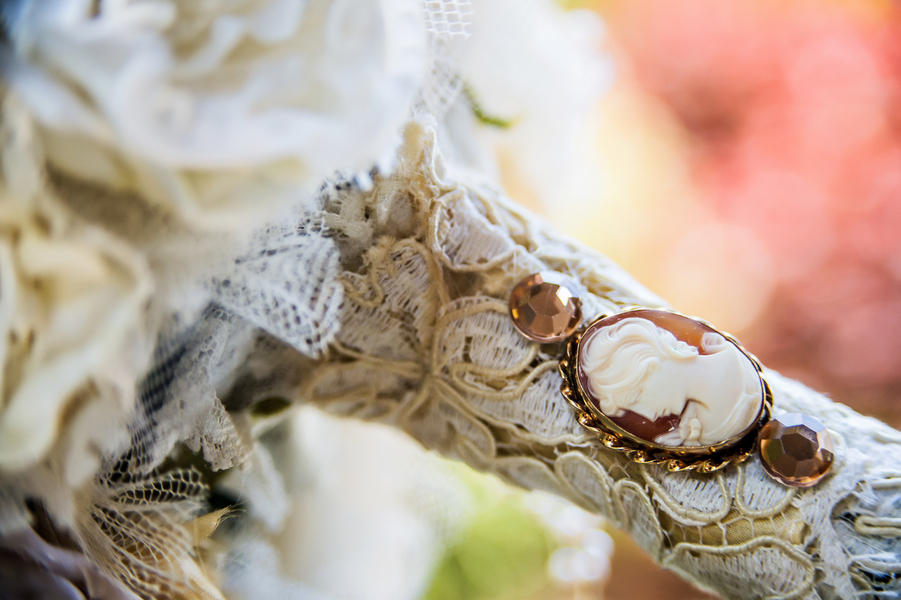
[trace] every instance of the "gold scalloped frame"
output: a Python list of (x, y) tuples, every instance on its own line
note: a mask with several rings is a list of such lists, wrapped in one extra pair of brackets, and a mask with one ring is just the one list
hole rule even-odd
[[(670, 472), (695, 470), (701, 473), (711, 473), (746, 460), (755, 450), (759, 430), (771, 419), (772, 403), (772, 392), (764, 377), (760, 362), (751, 354), (731, 335), (720, 331), (702, 319), (687, 316), (669, 309), (634, 306), (615, 313), (601, 315), (588, 324), (580, 328), (566, 343), (565, 352), (558, 365), (558, 369), (562, 378), (561, 393), (575, 408), (581, 425), (598, 434), (601, 443), (608, 448), (624, 453), (631, 460), (637, 463), (658, 464)], [(752, 361), (759, 375), (763, 392), (763, 400), (757, 420), (746, 431), (715, 445), (678, 449), (662, 446), (638, 437), (624, 430), (609, 419), (589, 400), (578, 377), (578, 357), (579, 345), (583, 335), (596, 323), (615, 316), (641, 310), (653, 310), (672, 314), (690, 319), (722, 335)]]

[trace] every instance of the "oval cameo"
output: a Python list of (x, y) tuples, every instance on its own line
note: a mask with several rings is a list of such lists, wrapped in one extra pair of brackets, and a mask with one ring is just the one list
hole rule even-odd
[(579, 381), (583, 392), (597, 410), (621, 429), (644, 441), (672, 448), (685, 448), (715, 446), (744, 434), (755, 424), (762, 410), (764, 398), (763, 381), (753, 361), (738, 345), (707, 325), (685, 316), (658, 310), (643, 309), (618, 314), (597, 321), (587, 328), (580, 341), (577, 361)]

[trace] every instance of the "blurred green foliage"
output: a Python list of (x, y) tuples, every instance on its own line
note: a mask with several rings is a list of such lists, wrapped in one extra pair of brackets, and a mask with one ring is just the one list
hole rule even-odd
[(553, 542), (536, 516), (521, 505), (518, 495), (511, 495), (500, 499), (491, 506), (477, 513), (461, 536), (449, 546), (437, 570), (430, 589), (424, 596), (424, 600), (509, 600), (527, 598), (547, 586), (547, 561), (552, 549)]

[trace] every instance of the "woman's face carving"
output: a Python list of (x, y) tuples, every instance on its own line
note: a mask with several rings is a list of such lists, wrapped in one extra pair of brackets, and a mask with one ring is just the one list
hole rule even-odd
[[(636, 316), (621, 319), (611, 324), (590, 329), (582, 339), (579, 360), (580, 375), (589, 397), (604, 414), (616, 422), (624, 418), (636, 431), (623, 427), (639, 437), (670, 447), (700, 446), (717, 444), (743, 432), (756, 421), (763, 399), (760, 378), (751, 360), (723, 336), (713, 331), (704, 332), (697, 347), (679, 339), (672, 333), (648, 319)], [(641, 426), (643, 422), (652, 424), (666, 418), (673, 422), (666, 432), (659, 433), (659, 428)]]

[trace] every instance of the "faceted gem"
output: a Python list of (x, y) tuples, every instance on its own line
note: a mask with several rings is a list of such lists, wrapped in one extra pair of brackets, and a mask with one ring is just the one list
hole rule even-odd
[(526, 277), (514, 287), (509, 300), (510, 315), (516, 328), (529, 339), (543, 343), (551, 343), (561, 341), (570, 336), (580, 324), (582, 318), (581, 303), (572, 284), (566, 276), (555, 272), (539, 272)]
[(789, 413), (774, 418), (762, 428), (759, 434), (758, 441), (762, 464), (769, 475), (786, 485), (794, 487), (809, 487), (818, 482), (829, 470), (834, 458), (832, 438), (825, 426), (818, 420), (810, 416), (797, 413)]
[(672, 312), (654, 309), (627, 310), (596, 321), (587, 328), (579, 343), (577, 369), (581, 391), (597, 411), (616, 426), (639, 440), (667, 448), (703, 448), (735, 443), (750, 431), (760, 416), (764, 400), (764, 384), (756, 365), (737, 343), (703, 322)]

